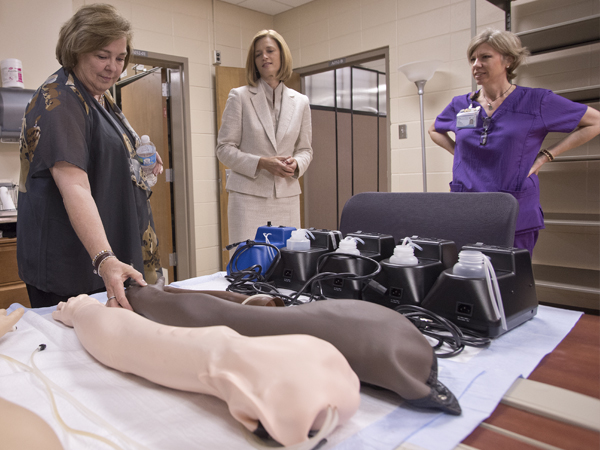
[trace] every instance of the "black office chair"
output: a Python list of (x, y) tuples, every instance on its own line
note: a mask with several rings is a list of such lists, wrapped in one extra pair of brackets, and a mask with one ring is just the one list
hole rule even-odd
[(343, 235), (356, 231), (384, 233), (392, 235), (396, 243), (407, 236), (416, 235), (423, 238), (437, 238), (455, 241), (458, 251), (463, 245), (481, 242), (488, 245), (512, 247), (518, 210), (518, 201), (509, 193), (399, 193), (368, 192), (355, 195), (348, 200), (343, 209), (339, 228)]

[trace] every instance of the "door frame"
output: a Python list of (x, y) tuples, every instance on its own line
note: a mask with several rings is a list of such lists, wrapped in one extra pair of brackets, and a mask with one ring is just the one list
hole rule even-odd
[(386, 81), (386, 102), (388, 111), (386, 117), (386, 147), (385, 156), (386, 160), (382, 161), (386, 167), (386, 179), (384, 183), (384, 192), (391, 192), (391, 134), (390, 110), (391, 106), (390, 99), (390, 86), (389, 47), (382, 47), (380, 48), (371, 50), (307, 66), (299, 68), (294, 68), (294, 72), (297, 72), (301, 76), (302, 86), (302, 92), (305, 93), (304, 80), (304, 76), (346, 67), (353, 66), (379, 59), (384, 59), (385, 63)]
[(145, 65), (158, 66), (168, 69), (173, 69), (170, 73), (170, 104), (173, 187), (175, 246), (175, 250), (177, 254), (177, 273), (180, 280), (196, 277), (196, 256), (193, 187), (193, 170), (191, 146), (190, 94), (189, 77), (190, 68), (188, 58), (134, 49), (130, 62)]

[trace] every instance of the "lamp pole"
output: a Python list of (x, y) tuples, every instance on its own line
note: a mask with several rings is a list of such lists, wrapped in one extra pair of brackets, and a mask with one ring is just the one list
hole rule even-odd
[(426, 146), (425, 139), (424, 116), (424, 105), (423, 101), (424, 87), (427, 81), (428, 80), (420, 80), (415, 82), (418, 89), (419, 98), (420, 104), (420, 112), (421, 134), (422, 158), (423, 184), (423, 192), (427, 192), (427, 183), (426, 160)]
[(417, 87), (419, 96), (420, 109), (422, 160), (423, 182), (423, 192), (427, 192), (426, 150), (425, 132), (424, 123), (424, 102), (423, 98), (425, 85), (428, 80), (432, 78), (436, 70), (443, 62), (436, 60), (434, 61), (418, 61), (405, 64), (399, 67), (399, 70), (406, 76), (409, 81), (414, 82)]

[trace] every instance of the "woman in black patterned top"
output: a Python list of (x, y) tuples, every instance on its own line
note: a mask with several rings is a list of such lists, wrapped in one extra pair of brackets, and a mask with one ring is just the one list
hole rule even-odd
[[(124, 283), (130, 278), (142, 284), (154, 282), (161, 271), (153, 220), (149, 202), (150, 188), (134, 152), (141, 141), (107, 91), (118, 79), (126, 66), (131, 53), (131, 26), (111, 5), (96, 4), (82, 7), (61, 29), (56, 50), (57, 58), (62, 67), (47, 79), (34, 95), (25, 112), (21, 135), (21, 173), (19, 197), (17, 254), (20, 278), (26, 283), (32, 307), (51, 306), (78, 294), (107, 291), (109, 306), (130, 307), (124, 294)], [(158, 156), (154, 174), (162, 172), (162, 163)]]

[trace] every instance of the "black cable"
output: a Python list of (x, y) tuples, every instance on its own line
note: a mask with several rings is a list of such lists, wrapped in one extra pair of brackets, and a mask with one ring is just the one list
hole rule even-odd
[[(305, 303), (299, 300), (300, 295), (309, 295), (308, 302), (319, 300), (325, 300), (326, 298), (323, 293), (321, 282), (330, 279), (341, 278), (353, 281), (362, 281), (365, 285), (381, 272), (381, 265), (375, 260), (366, 256), (335, 252), (329, 252), (320, 256), (317, 262), (316, 274), (312, 277), (291, 297), (296, 304)], [(373, 264), (375, 268), (373, 272), (363, 275), (347, 272), (340, 273), (334, 272), (319, 272), (323, 267), (328, 259), (333, 256), (339, 256), (365, 260)], [(304, 293), (310, 286), (310, 295)]]
[[(449, 358), (457, 355), (463, 351), (465, 346), (480, 348), (486, 347), (491, 343), (491, 339), (479, 335), (473, 331), (461, 328), (449, 320), (430, 311), (421, 307), (414, 305), (401, 305), (393, 309), (403, 315), (415, 325), (421, 332), (421, 333), (438, 341), (438, 343), (433, 347), (436, 351), (437, 358)], [(437, 352), (445, 344), (452, 349), (448, 352)]]
[[(238, 248), (229, 262), (230, 274), (225, 277), (230, 283), (226, 290), (247, 295), (264, 294), (275, 295), (281, 298), (287, 306), (298, 305), (327, 298), (323, 295), (321, 282), (328, 279), (341, 278), (353, 281), (361, 281), (366, 285), (381, 272), (381, 265), (373, 259), (365, 256), (335, 252), (326, 253), (320, 256), (317, 262), (317, 273), (312, 277), (296, 292), (290, 295), (282, 294), (269, 280), (282, 256), (279, 249), (271, 244), (256, 242), (249, 240), (227, 246), (228, 250), (237, 244)], [(319, 273), (328, 258), (334, 256), (341, 256), (368, 261), (374, 265), (374, 270), (370, 273), (363, 275), (352, 273), (323, 272)], [(276, 249), (277, 254), (264, 276), (260, 275), (264, 269), (258, 264), (242, 270), (238, 270), (237, 263), (241, 255), (255, 245), (266, 245)], [(300, 300), (301, 295), (309, 296), (307, 301)], [(310, 294), (305, 293), (310, 287)], [(246, 246), (239, 246), (245, 242)]]
[[(253, 295), (257, 293), (253, 285), (256, 283), (266, 283), (269, 279), (277, 266), (281, 258), (281, 253), (279, 248), (270, 243), (249, 240), (233, 244), (226, 246), (229, 250), (235, 246), (237, 247), (229, 262), (229, 274), (225, 278), (231, 283), (227, 288), (228, 291), (249, 295)], [(240, 257), (255, 246), (265, 246), (274, 249), (276, 253), (263, 277), (263, 268), (259, 263), (240, 270), (237, 265)]]

